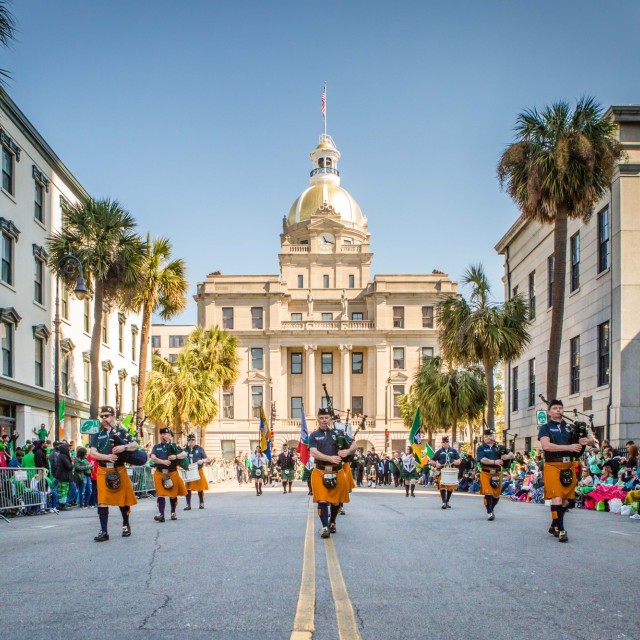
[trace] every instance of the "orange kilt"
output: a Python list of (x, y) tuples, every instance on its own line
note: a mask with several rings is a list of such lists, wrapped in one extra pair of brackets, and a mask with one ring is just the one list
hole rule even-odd
[[(163, 473), (155, 469), (153, 476), (154, 484), (156, 491), (156, 497), (163, 497), (176, 498), (179, 496), (186, 496), (186, 489), (185, 484), (177, 470), (169, 473)], [(168, 490), (163, 487), (162, 479), (167, 476), (171, 478), (173, 482), (173, 487)]]
[(349, 492), (356, 487), (352, 472), (350, 463), (346, 461), (343, 465), (343, 470), (346, 477), (347, 483), (349, 488)]
[[(137, 504), (137, 500), (127, 470), (123, 465), (116, 468), (108, 468), (99, 466), (97, 470), (97, 501), (99, 506), (116, 506), (120, 507), (131, 506)], [(109, 489), (106, 484), (106, 474), (109, 472), (117, 472), (120, 477), (120, 488), (116, 490)]]
[[(494, 497), (499, 498), (501, 494), (502, 476), (502, 472), (492, 473), (481, 471), (480, 474), (480, 493), (483, 495), (490, 495)], [(492, 487), (491, 482), (491, 478), (496, 476), (500, 479), (497, 488)]]
[(208, 482), (204, 475), (203, 468), (200, 466), (198, 470), (199, 474), (199, 480), (196, 481), (186, 482), (185, 485), (187, 491), (204, 491), (208, 490), (209, 486)]
[[(335, 471), (326, 471), (314, 468), (311, 475), (311, 482), (313, 494), (313, 503), (323, 502), (327, 502), (334, 505), (350, 502), (349, 493), (349, 485), (343, 469)], [(323, 475), (335, 473), (337, 484), (335, 488), (329, 489), (323, 484)]]
[[(577, 483), (577, 477), (575, 469), (576, 462), (549, 462), (545, 461), (543, 469), (544, 499), (559, 498), (570, 500), (575, 497), (575, 490)], [(560, 481), (560, 471), (565, 469), (570, 469), (572, 473), (572, 483), (568, 486), (564, 486)]]

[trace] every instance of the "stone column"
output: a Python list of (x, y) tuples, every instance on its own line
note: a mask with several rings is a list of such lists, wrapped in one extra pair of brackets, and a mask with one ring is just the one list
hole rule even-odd
[(306, 416), (315, 416), (316, 410), (315, 356), (317, 345), (305, 345), (304, 349), (306, 354), (306, 396), (304, 406)]
[(351, 404), (350, 377), (350, 356), (352, 345), (340, 345), (339, 348), (341, 356), (341, 382), (342, 390), (339, 408), (344, 411), (349, 408)]

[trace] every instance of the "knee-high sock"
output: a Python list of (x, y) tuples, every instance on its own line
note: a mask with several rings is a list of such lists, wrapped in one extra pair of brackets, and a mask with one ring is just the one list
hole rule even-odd
[(444, 490), (440, 490), (440, 494), (442, 498), (443, 503), (446, 503), (447, 499), (447, 491), (443, 489)]
[(160, 515), (164, 516), (166, 502), (165, 497), (158, 497), (157, 499), (157, 503)]
[(484, 503), (487, 513), (489, 514), (492, 512), (493, 508), (494, 500), (493, 496), (489, 495), (485, 495), (484, 498)]
[(309, 480), (311, 479), (307, 480), (307, 483), (309, 492), (313, 491), (312, 490), (311, 480)]
[(336, 518), (340, 510), (341, 506), (342, 505), (330, 505), (330, 523), (335, 523)]
[(120, 507), (120, 511), (122, 516), (123, 522), (123, 526), (128, 526), (129, 524), (130, 507), (128, 506), (124, 506), (126, 507)]
[(170, 498), (171, 512), (174, 513), (175, 513), (178, 501), (177, 498)]
[(448, 490), (447, 493), (447, 495), (446, 502), (450, 502), (449, 501), (453, 492)]
[(499, 500), (499, 497), (493, 497), (493, 510), (496, 507)]
[(323, 527), (328, 527), (329, 521), (329, 506), (327, 502), (318, 502), (318, 514), (322, 523)]
[(415, 495), (415, 483), (412, 483), (410, 486), (411, 496)]
[(563, 521), (563, 516), (564, 514), (562, 505), (552, 505), (551, 508), (552, 526), (556, 526), (559, 530), (563, 530), (564, 526)]
[[(198, 491), (198, 495), (200, 504), (204, 504), (204, 491)], [(261, 490), (261, 484), (260, 486), (260, 492)]]
[(191, 506), (192, 491), (191, 490), (187, 490), (186, 501), (188, 506)]
[(408, 497), (409, 494), (409, 485), (405, 485), (405, 492)]
[(100, 522), (101, 529), (104, 533), (108, 531), (108, 522), (109, 508), (106, 506), (98, 506), (98, 514)]

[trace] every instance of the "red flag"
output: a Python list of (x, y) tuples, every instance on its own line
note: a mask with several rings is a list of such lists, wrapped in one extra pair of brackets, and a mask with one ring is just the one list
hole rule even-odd
[(310, 457), (308, 444), (309, 440), (309, 436), (303, 407), (301, 417), (301, 430), (299, 442), (296, 451), (298, 452), (299, 456), (301, 462), (306, 465)]

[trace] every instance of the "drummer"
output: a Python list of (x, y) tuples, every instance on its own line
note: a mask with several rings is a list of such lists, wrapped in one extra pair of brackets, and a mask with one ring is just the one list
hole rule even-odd
[(199, 509), (204, 509), (204, 493), (208, 488), (208, 482), (204, 475), (203, 466), (208, 460), (205, 450), (200, 446), (196, 444), (196, 438), (195, 434), (189, 434), (187, 438), (187, 445), (184, 450), (187, 454), (191, 465), (197, 464), (199, 479), (193, 481), (185, 482), (187, 492), (186, 497), (186, 504), (184, 511), (191, 510), (191, 503), (192, 491), (197, 491), (199, 499)]
[[(442, 447), (434, 454), (429, 463), (433, 467), (438, 471), (445, 467), (457, 467), (461, 464), (460, 456), (457, 450), (451, 448), (448, 436), (442, 436)], [(450, 501), (451, 495), (458, 485), (457, 480), (451, 484), (443, 484), (441, 481), (441, 474), (438, 477), (438, 485), (442, 501), (442, 509), (451, 508)]]
[[(169, 427), (159, 429), (161, 442), (155, 445), (152, 449), (150, 456), (151, 461), (155, 464), (153, 479), (155, 487), (159, 514), (153, 517), (158, 522), (165, 522), (164, 515), (167, 496), (170, 500), (171, 512), (171, 520), (177, 520), (176, 508), (179, 496), (186, 496), (186, 488), (177, 468), (178, 460), (186, 458), (187, 453), (174, 444), (171, 448), (173, 433)], [(175, 450), (178, 453), (170, 453)]]
[(262, 452), (260, 446), (257, 446), (254, 453), (251, 457), (252, 468), (251, 469), (251, 474), (255, 481), (256, 495), (258, 496), (262, 495), (262, 488), (268, 462), (268, 458)]

